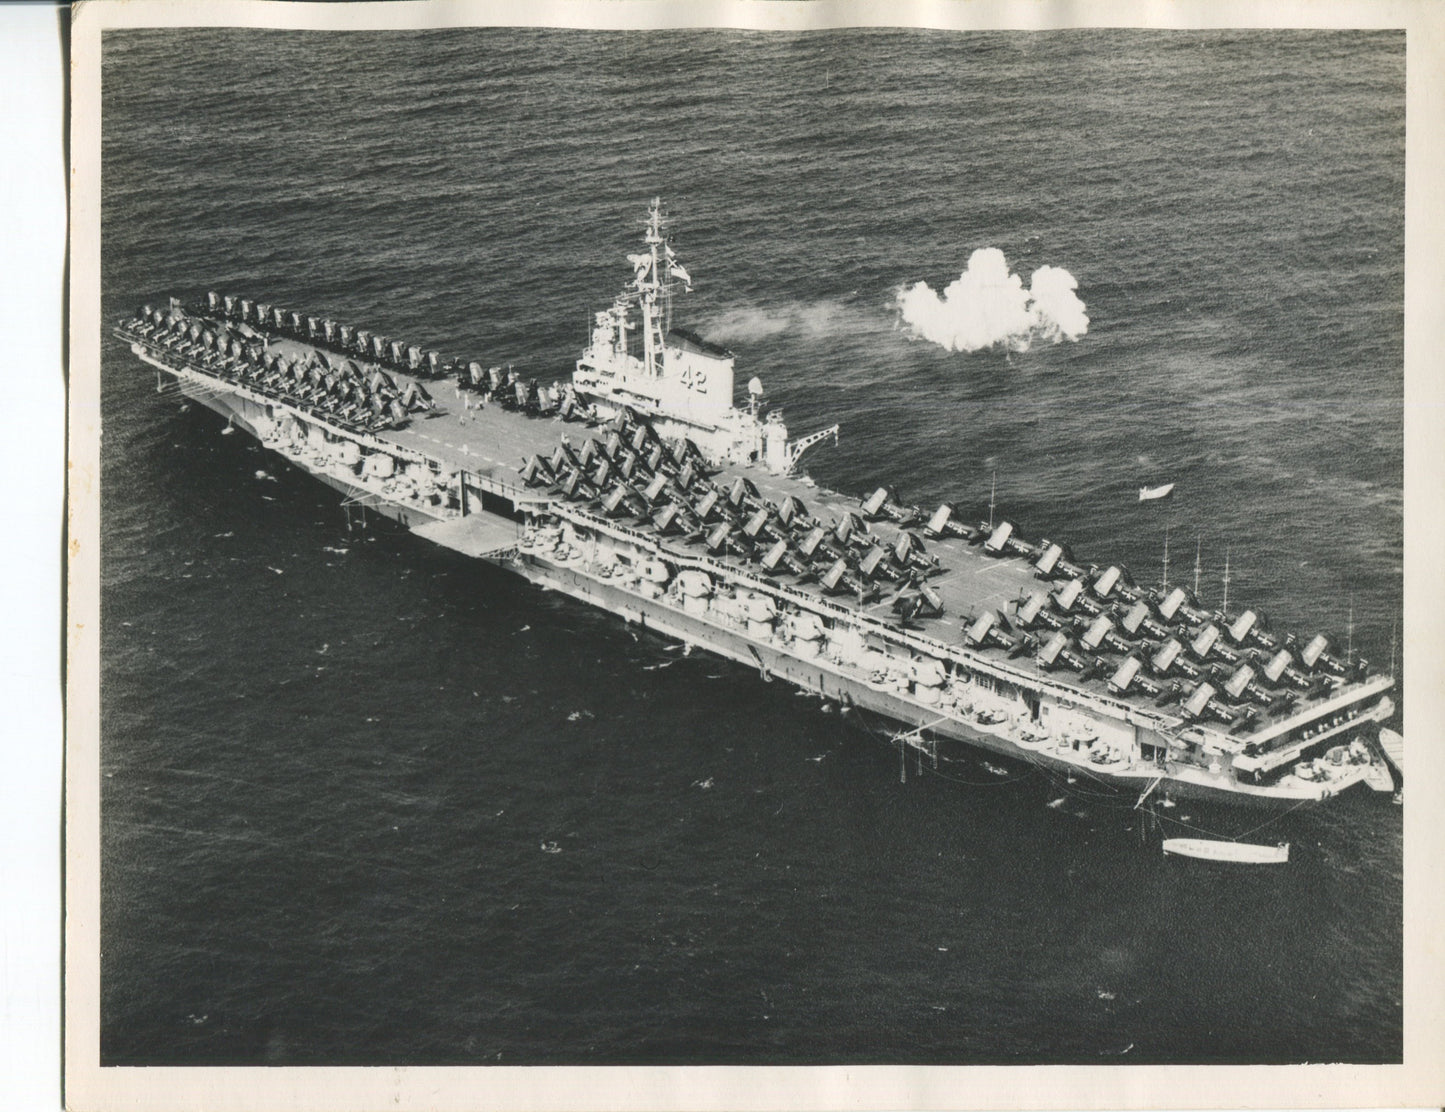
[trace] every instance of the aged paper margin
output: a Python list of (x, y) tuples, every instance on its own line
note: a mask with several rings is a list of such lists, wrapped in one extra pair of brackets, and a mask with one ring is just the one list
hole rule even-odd
[[(421, 3), (279, 4), (256, 0), (128, 0), (122, 3), (87, 1), (75, 7), (72, 36), (69, 531), (67, 658), (65, 1073), (67, 1107), (78, 1109), (416, 1109), (588, 1109), (961, 1108), (1117, 1109), (1438, 1106), (1445, 1102), (1445, 998), (1442, 909), (1445, 904), (1445, 826), (1430, 810), (1442, 781), (1441, 587), (1433, 556), (1441, 550), (1445, 437), (1439, 433), (1445, 395), (1445, 256), (1440, 183), (1445, 181), (1445, 10), (1429, 2), (1262, 2), (921, 3), (904, 0), (788, 3), (765, 0), (427, 0)], [(474, 25), (622, 28), (711, 27), (793, 30), (870, 26), (1027, 30), (1063, 27), (1261, 28), (1266, 27), (1403, 28), (1407, 29), (1405, 677), (1410, 683), (1411, 803), (1405, 810), (1406, 866), (1405, 1062), (1403, 1066), (1135, 1067), (577, 1067), (161, 1068), (99, 1067), (99, 772), (98, 749), (100, 217), (100, 44), (103, 29), (148, 26), (245, 26), (342, 30)]]

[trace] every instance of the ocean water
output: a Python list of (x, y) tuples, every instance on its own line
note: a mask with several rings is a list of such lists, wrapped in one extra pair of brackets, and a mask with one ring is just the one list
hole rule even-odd
[[(879, 732), (737, 666), (675, 646), (387, 527), (350, 531), (338, 496), (156, 390), (152, 373), (109, 337), (103, 348), (102, 1059), (106, 1064), (1107, 1063), (1398, 1061), (1401, 1053), (1401, 812), (1387, 796), (1363, 794), (1271, 821), (1255, 837), (1294, 844), (1288, 867), (1251, 873), (1161, 857), (1157, 837), (1216, 821), (1185, 806), (1155, 816), (1014, 766), (998, 776), (972, 755), (905, 768)], [(841, 445), (813, 449), (807, 468), (822, 485), (863, 495), (887, 479), (910, 501), (954, 500), (984, 516), (996, 474), (998, 514), (1147, 579), (1160, 577), (1167, 521), (1173, 580), (1191, 580), (1197, 543), (1205, 600), (1218, 602), (1227, 552), (1231, 597), (1306, 635), (1322, 628), (1384, 666), (1402, 607), (1403, 33), (605, 33), (516, 30), (336, 34), (214, 30), (108, 33), (103, 47), (103, 306), (108, 319), (170, 294), (239, 291), (545, 378), (568, 373), (595, 312), (620, 288), (650, 197), (662, 195), (695, 287), (676, 318), (737, 352), (740, 382), (757, 373), (797, 434), (840, 422)], [(897, 291), (918, 281), (942, 291), (984, 247), (998, 248), (1024, 282), (1043, 265), (1069, 271), (1090, 319), (1078, 340), (956, 353), (900, 327)], [(1135, 487), (1177, 481), (1172, 503), (1139, 505)]]

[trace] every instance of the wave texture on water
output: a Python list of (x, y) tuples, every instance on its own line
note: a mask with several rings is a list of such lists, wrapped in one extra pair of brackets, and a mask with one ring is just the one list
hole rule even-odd
[[(102, 358), (102, 1060), (107, 1064), (1398, 1062), (1401, 1052), (1401, 816), (1385, 797), (1347, 798), (1276, 825), (1296, 846), (1289, 867), (1266, 875), (1162, 858), (1144, 813), (1019, 768), (997, 777), (971, 755), (906, 770), (868, 730), (735, 666), (633, 633), (611, 619), (386, 529), (349, 533), (337, 498), (195, 408), (180, 414), (121, 343), (107, 338)], [(985, 516), (994, 473), (999, 515), (1147, 579), (1159, 576), (1166, 524), (1176, 549), (1199, 547), (1203, 597), (1216, 605), (1229, 552), (1232, 595), (1287, 629), (1343, 631), (1353, 600), (1353, 650), (1383, 664), (1402, 605), (1403, 34), (1350, 32), (764, 33), (475, 30), (343, 34), (215, 29), (109, 32), (103, 46), (103, 305), (107, 322), (164, 296), (238, 290), (546, 379), (565, 375), (621, 280), (649, 198), (662, 194), (696, 291), (675, 305), (677, 321), (734, 347), (742, 382), (757, 373), (797, 434), (840, 422), (842, 444), (809, 454), (818, 482), (859, 496), (890, 480), (907, 500)], [(897, 326), (899, 284), (943, 283), (982, 248), (1031, 281), (1072, 278), (1081, 317), (1054, 316), (1064, 341), (950, 351)], [(1139, 505), (1138, 486), (1176, 481), (1173, 503)], [(1210, 820), (1181, 807), (1164, 819), (1173, 833)]]

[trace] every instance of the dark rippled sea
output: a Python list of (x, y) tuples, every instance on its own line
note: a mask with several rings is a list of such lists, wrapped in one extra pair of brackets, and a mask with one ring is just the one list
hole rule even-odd
[[(744, 668), (635, 634), (619, 621), (388, 528), (350, 533), (338, 496), (155, 388), (154, 375), (110, 337), (103, 352), (102, 1055), (106, 1064), (959, 1063), (1391, 1062), (1401, 1058), (1401, 807), (1366, 791), (1260, 831), (1295, 845), (1287, 868), (1254, 872), (1161, 857), (1154, 818), (1013, 767), (997, 777), (972, 756), (907, 771), (885, 739)], [(568, 373), (590, 320), (626, 280), (649, 198), (663, 195), (695, 286), (678, 319), (736, 350), (741, 380), (757, 373), (797, 434), (840, 422), (841, 446), (814, 449), (808, 467), (819, 483), (861, 495), (890, 478), (909, 501), (955, 500), (984, 515), (994, 473), (1000, 516), (1156, 579), (1169, 520), (1173, 579), (1191, 580), (1197, 538), (1205, 599), (1218, 603), (1227, 549), (1231, 597), (1306, 635), (1322, 629), (1387, 668), (1402, 595), (1403, 33), (596, 33), (512, 30), (330, 34), (217, 30), (109, 33), (104, 44), (103, 303), (108, 320), (168, 295), (237, 290), (546, 378)], [(905, 282), (947, 286), (978, 247), (997, 247), (1024, 279), (1043, 264), (1070, 271), (1092, 322), (1078, 341), (961, 355), (900, 330), (893, 299)], [(1173, 504), (1139, 505), (1137, 486), (1177, 481)]]

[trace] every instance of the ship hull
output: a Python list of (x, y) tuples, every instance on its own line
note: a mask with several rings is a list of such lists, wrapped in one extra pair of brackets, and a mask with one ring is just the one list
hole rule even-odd
[[(1091, 789), (1106, 787), (1129, 797), (1188, 800), (1237, 806), (1293, 808), (1327, 799), (1346, 786), (1245, 784), (1232, 777), (1227, 766), (1211, 768), (1169, 760), (1162, 739), (1138, 724), (1107, 723), (1115, 740), (1130, 735), (1136, 748), (1151, 743), (1157, 758), (1112, 763), (1107, 756), (1099, 763), (1088, 745), (1058, 734), (1042, 741), (1026, 727), (1026, 715), (1006, 723), (998, 700), (984, 697), (978, 713), (956, 701), (933, 707), (938, 695), (900, 680), (861, 673), (858, 660), (805, 652), (797, 640), (746, 629), (746, 622), (729, 622), (711, 611), (691, 612), (677, 596), (645, 591), (639, 582), (619, 583), (586, 562), (535, 549), (523, 541), (524, 521), (546, 504), (515, 484), (515, 474), (498, 461), (472, 455), (474, 470), (458, 473), (461, 516), (432, 490), (427, 501), (413, 487), (408, 498), (390, 496), (397, 487), (335, 463), (324, 451), (276, 434), (285, 417), (311, 417), (204, 371), (173, 363), (139, 343), (131, 347), (140, 358), (176, 381), (180, 393), (210, 409), (278, 455), (343, 495), (344, 504), (391, 520), (427, 538), (655, 632), (756, 669), (768, 680), (778, 680), (847, 708), (857, 708), (895, 724), (894, 742), (936, 755), (938, 745), (954, 743), (1042, 771), (1064, 784), (1086, 779)], [(388, 436), (368, 446), (416, 459), (421, 441), (439, 445), (450, 427), (445, 423), (412, 433), (404, 446)], [(1067, 697), (1057, 709), (1086, 714), (1075, 700)], [(1038, 723), (1039, 706), (1034, 704), (1032, 722)]]
[[(900, 695), (863, 683), (826, 659), (805, 659), (664, 603), (577, 570), (526, 553), (480, 559), (543, 588), (561, 593), (663, 637), (694, 646), (758, 671), (768, 682), (780, 681), (846, 708), (855, 708), (878, 715), (904, 733), (917, 732), (919, 749), (940, 740), (1036, 768), (1065, 780), (1091, 771), (1043, 751), (1023, 751), (1009, 739), (926, 710)], [(278, 450), (277, 455), (373, 513), (409, 528), (437, 519), (417, 509), (384, 501), (362, 486), (308, 466), (305, 461)], [(224, 417), (228, 423), (259, 440), (268, 416), (264, 406), (236, 394), (200, 387), (181, 378), (181, 393)], [(1171, 778), (1161, 794), (1173, 799), (1263, 807), (1298, 807), (1300, 796), (1240, 792), (1239, 788)], [(1144, 791), (1164, 773), (1157, 771), (1128, 774), (1094, 772), (1093, 787), (1107, 786), (1123, 795)], [(511, 526), (510, 521), (478, 510), (476, 516), (493, 518), (499, 526)]]
[(756, 670), (766, 682), (782, 682), (845, 707), (871, 712), (896, 727), (895, 732), (920, 739), (911, 743), (923, 751), (936, 741), (956, 743), (969, 749), (1039, 769), (1065, 783), (1088, 778), (1091, 790), (1107, 788), (1131, 799), (1164, 777), (1157, 794), (1166, 799), (1267, 809), (1294, 809), (1329, 798), (1282, 792), (1251, 792), (1232, 783), (1218, 785), (1178, 778), (1179, 771), (1158, 769), (1147, 772), (1115, 773), (1059, 758), (1046, 751), (1023, 751), (1009, 739), (929, 711), (901, 695), (879, 690), (862, 682), (825, 659), (805, 659), (659, 602), (569, 568), (559, 568), (526, 554), (512, 558), (487, 561), (545, 589), (557, 591), (590, 606), (600, 608), (657, 635), (697, 647)]

